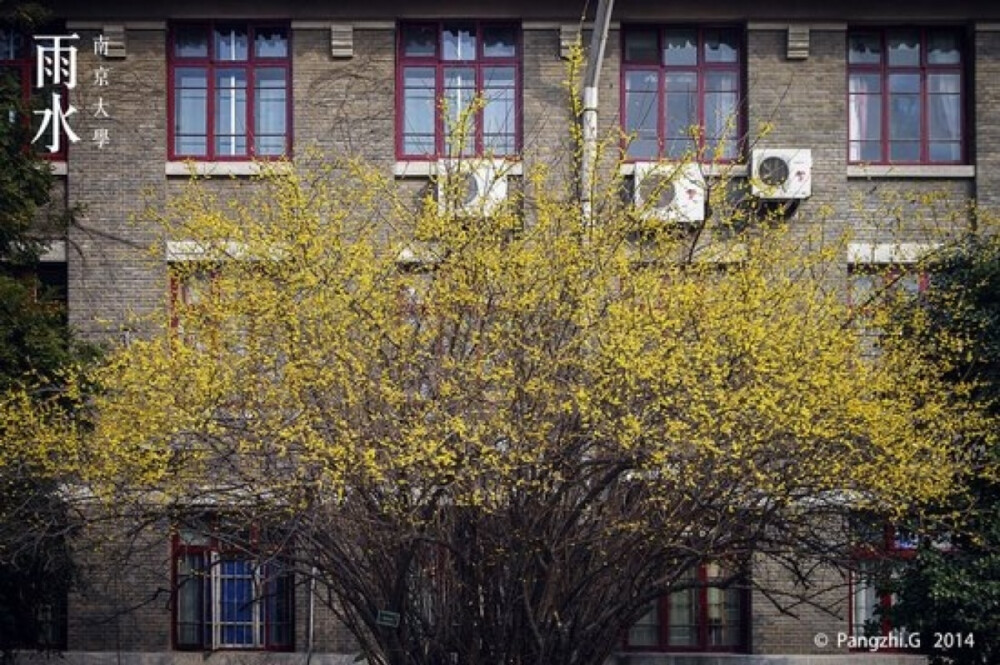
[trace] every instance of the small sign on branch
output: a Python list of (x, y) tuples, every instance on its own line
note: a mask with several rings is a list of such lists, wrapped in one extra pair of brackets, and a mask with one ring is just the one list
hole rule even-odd
[(398, 628), (400, 624), (400, 613), (386, 610), (378, 610), (376, 621), (376, 625), (394, 628)]

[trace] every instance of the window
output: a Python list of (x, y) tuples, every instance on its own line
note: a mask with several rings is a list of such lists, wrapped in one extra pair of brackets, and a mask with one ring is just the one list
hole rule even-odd
[(623, 29), (622, 105), (621, 115), (627, 138), (626, 157), (630, 159), (667, 159), (732, 160), (738, 155), (742, 124), (740, 101), (741, 89), (741, 46), (738, 32), (735, 28), (655, 27), (631, 26)]
[[(293, 646), (293, 616), (294, 594), (292, 575), (274, 548), (269, 549), (258, 531), (233, 539), (241, 545), (215, 535), (203, 535), (200, 531), (180, 530), (173, 538), (174, 646), (178, 649), (254, 649), (291, 650)], [(247, 542), (251, 545), (252, 552), (247, 552)]]
[[(20, 115), (26, 130), (31, 128), (34, 115), (31, 111), (39, 109), (41, 103), (50, 104), (52, 92), (59, 94), (61, 108), (67, 113), (69, 109), (68, 91), (62, 86), (46, 86), (40, 90), (33, 89), (36, 63), (32, 37), (17, 29), (9, 26), (0, 28), (0, 97), (6, 102), (12, 101), (16, 104), (3, 109), (9, 122), (15, 123)], [(39, 150), (39, 155), (44, 158), (57, 161), (66, 159), (66, 141), (59, 141), (58, 145), (45, 150)], [(40, 29), (43, 34), (60, 34), (64, 31), (58, 26), (46, 26)], [(41, 137), (36, 137), (38, 146), (42, 146), (47, 142)], [(25, 139), (25, 144), (30, 143), (33, 131)]]
[(746, 611), (748, 607), (745, 590), (737, 585), (723, 586), (733, 576), (716, 564), (706, 564), (683, 580), (689, 587), (663, 596), (651, 606), (649, 610), (630, 630), (626, 639), (626, 648), (633, 650), (723, 651), (738, 651), (745, 648)]
[[(31, 47), (30, 38), (19, 31), (9, 27), (0, 27), (0, 84), (2, 88), (4, 98), (18, 99), (26, 103), (30, 100), (32, 68)], [(17, 114), (16, 109), (6, 109), (11, 122), (15, 121)]]
[(193, 158), (211, 160), (244, 160), (254, 158), (274, 158), (290, 155), (290, 66), (289, 31), (287, 26), (222, 23), (174, 25), (170, 33), (169, 87), (170, 156), (177, 159)]
[[(851, 576), (850, 635), (856, 637), (893, 637), (891, 644), (905, 645), (906, 628), (893, 625), (889, 618), (891, 608), (895, 602), (894, 586), (899, 561), (914, 557), (917, 546), (916, 538), (911, 533), (891, 527), (865, 529), (856, 552), (856, 570)], [(862, 649), (867, 647), (867, 642), (860, 642)]]
[(939, 28), (907, 28), (884, 30), (859, 29), (850, 31), (848, 50), (849, 84), (849, 161), (873, 163), (961, 163), (965, 159), (963, 133), (964, 88), (962, 39), (958, 30)]
[(449, 156), (514, 156), (520, 149), (520, 56), (519, 31), (513, 23), (446, 22), (402, 24), (399, 30), (397, 88), (400, 92), (397, 103), (397, 155), (401, 158), (430, 159)]

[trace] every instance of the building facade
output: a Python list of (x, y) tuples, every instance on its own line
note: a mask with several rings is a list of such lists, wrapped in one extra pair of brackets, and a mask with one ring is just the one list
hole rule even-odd
[[(51, 3), (61, 35), (74, 35), (77, 81), (43, 121), (38, 140), (50, 146), (57, 200), (80, 208), (79, 222), (44, 258), (54, 281), (65, 280), (70, 324), (89, 339), (128, 338), (134, 321), (170, 300), (169, 263), (184, 258), (174, 247), (151, 259), (148, 248), (157, 238), (138, 221), (146, 206), (158, 206), (179, 193), (192, 172), (209, 177), (210, 186), (221, 193), (260, 168), (256, 161), (308, 154), (358, 154), (418, 194), (430, 186), (441, 159), (455, 153), (504, 161), (513, 180), (534, 161), (560, 161), (570, 115), (564, 85), (569, 45), (580, 36), (583, 5), (547, 0), (466, 5), (428, 0), (364, 3), (195, 2), (141, 3), (96, 0)], [(930, 193), (1000, 211), (1000, 6), (984, 0), (950, 2), (747, 3), (730, 0), (681, 4), (623, 0), (615, 7), (598, 91), (601, 129), (628, 133), (623, 171), (637, 193), (650, 162), (696, 156), (739, 177), (774, 181), (762, 196), (788, 205), (805, 220), (817, 214), (855, 229), (857, 239), (843, 264), (864, 282), (866, 264), (911, 262), (925, 240), (918, 232), (901, 243), (857, 219), (857, 206), (875, 208), (895, 196)], [(307, 587), (273, 574), (268, 602), (239, 602), (255, 584), (246, 560), (227, 556), (220, 543), (164, 528), (162, 538), (140, 537), (124, 552), (88, 552), (89, 583), (69, 600), (63, 637), (67, 653), (86, 662), (193, 662), (197, 659), (289, 662), (293, 659), (351, 662), (353, 642)], [(719, 572), (708, 566), (697, 572), (701, 586), (663, 599), (624, 639), (617, 659), (631, 663), (921, 663), (912, 653), (853, 651), (836, 636), (858, 634), (888, 599), (859, 582), (831, 580), (834, 613), (803, 606), (793, 616), (779, 613), (765, 597), (711, 586)], [(34, 45), (6, 31), (0, 65), (27, 80), (37, 75)], [(449, 116), (478, 96), (486, 100), (460, 150), (448, 142)], [(79, 140), (56, 131), (63, 121)], [(698, 215), (698, 207), (663, 214)]]

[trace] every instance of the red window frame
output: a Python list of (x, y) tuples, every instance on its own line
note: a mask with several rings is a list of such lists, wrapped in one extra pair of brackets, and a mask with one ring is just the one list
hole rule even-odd
[[(954, 27), (929, 27), (915, 28), (893, 27), (854, 27), (847, 32), (847, 78), (848, 138), (847, 153), (848, 163), (895, 164), (965, 164), (968, 159), (967, 105), (968, 101), (967, 42), (961, 30)], [(932, 160), (930, 154), (930, 97), (928, 76), (936, 74), (953, 74), (959, 76), (959, 157), (954, 160)], [(890, 150), (891, 109), (889, 85), (891, 76), (897, 74), (918, 74), (920, 81), (919, 97), (920, 104), (919, 158), (915, 160), (892, 160)], [(880, 100), (879, 120), (880, 124), (879, 145), (880, 158), (876, 160), (866, 160), (860, 157), (851, 158), (851, 125), (852, 121), (851, 104), (851, 76), (865, 74), (878, 75), (880, 82), (879, 94)], [(895, 31), (907, 31), (916, 30), (920, 36), (920, 63), (916, 65), (889, 65), (888, 38)], [(929, 36), (935, 33), (948, 34), (956, 38), (959, 52), (959, 62), (954, 64), (935, 64), (928, 61), (928, 48)], [(851, 63), (852, 39), (859, 35), (878, 35), (880, 47), (879, 64)], [(869, 142), (862, 138), (861, 143)]]
[[(11, 26), (0, 26), (0, 32), (8, 32), (14, 35), (19, 35), (23, 40), (23, 51), (18, 54), (0, 52), (0, 70), (15, 70), (20, 79), (21, 89), (20, 99), (27, 112), (22, 114), (22, 121), (29, 132), (29, 141), (34, 132), (32, 108), (34, 100), (33, 77), (35, 73), (36, 62), (34, 58), (33, 37)], [(56, 152), (50, 152), (46, 150), (36, 150), (37, 155), (46, 160), (58, 162), (66, 161), (69, 139), (61, 141), (60, 149)], [(60, 90), (63, 110), (69, 110), (69, 92), (63, 85), (55, 88), (45, 88), (46, 93), (55, 90)], [(56, 26), (45, 30), (45, 34), (59, 34), (63, 31)], [(26, 149), (31, 148), (29, 143)]]
[[(697, 161), (735, 162), (741, 153), (746, 132), (745, 79), (745, 39), (740, 29), (734, 25), (639, 25), (624, 25), (621, 32), (620, 103), (619, 114), (623, 132), (627, 132), (627, 75), (639, 71), (657, 71), (656, 107), (657, 111), (657, 151), (655, 156), (629, 156), (629, 139), (623, 139), (622, 150), (626, 162), (679, 158), (679, 156), (670, 157), (666, 148), (667, 110), (665, 100), (665, 80), (668, 73), (694, 73), (697, 81), (696, 97), (697, 101), (696, 118), (700, 131), (695, 145)], [(716, 159), (706, 140), (706, 92), (706, 80), (708, 73), (727, 72), (736, 75), (736, 108), (735, 137), (730, 156)], [(665, 33), (671, 30), (694, 30), (697, 35), (697, 62), (693, 65), (666, 65), (664, 61), (663, 48)], [(735, 36), (736, 62), (707, 62), (704, 57), (706, 36), (709, 31), (729, 31)], [(629, 32), (656, 30), (656, 60), (638, 60), (632, 61), (628, 60), (627, 41)]]
[[(859, 543), (855, 548), (854, 557), (859, 569), (863, 562), (890, 564), (894, 561), (902, 561), (915, 558), (917, 545), (911, 538), (904, 539), (900, 537), (900, 530), (890, 525), (886, 525), (881, 530), (878, 542)], [(894, 602), (892, 590), (877, 590), (878, 606), (883, 612), (879, 625), (879, 633), (876, 637), (889, 637), (895, 629), (887, 614)], [(857, 632), (856, 603), (855, 595), (858, 590), (858, 573), (852, 572), (849, 579), (848, 634), (852, 636), (864, 636)], [(861, 646), (854, 649), (858, 651), (868, 651), (867, 646)], [(896, 651), (900, 649), (888, 648), (879, 650)]]
[[(171, 24), (167, 42), (168, 68), (168, 159), (173, 160), (224, 161), (279, 160), (291, 157), (293, 129), (292, 120), (292, 31), (288, 22), (274, 21), (225, 21), (177, 22)], [(246, 155), (217, 154), (215, 148), (217, 134), (215, 124), (215, 72), (220, 69), (243, 69), (246, 75), (245, 125)], [(206, 135), (205, 154), (190, 154), (177, 151), (176, 102), (176, 70), (182, 68), (204, 68), (206, 75)], [(285, 122), (284, 149), (280, 155), (257, 155), (255, 148), (256, 73), (257, 69), (283, 69), (285, 73)], [(221, 60), (216, 58), (214, 32), (219, 26), (232, 26), (247, 27), (247, 58), (243, 60)], [(178, 31), (182, 29), (204, 29), (208, 41), (207, 55), (203, 57), (183, 57), (176, 54), (176, 39)], [(285, 31), (287, 48), (285, 57), (259, 56), (255, 53), (256, 31), (277, 28)]]
[[(483, 70), (488, 67), (514, 67), (514, 148), (512, 153), (496, 153), (488, 156), (500, 158), (511, 158), (519, 155), (522, 147), (522, 34), (519, 24), (508, 21), (451, 20), (447, 21), (407, 21), (397, 25), (396, 110), (395, 140), (397, 160), (435, 160), (449, 156), (446, 144), (445, 118), (440, 105), (445, 93), (444, 70), (449, 67), (475, 68), (476, 95), (484, 94)], [(405, 83), (404, 72), (407, 67), (434, 68), (435, 81), (434, 153), (407, 153), (405, 145)], [(445, 60), (442, 53), (442, 34), (445, 28), (471, 27), (475, 26), (477, 55), (471, 60)], [(513, 30), (515, 51), (512, 57), (485, 57), (484, 52), (483, 30), (490, 27), (509, 27)], [(434, 27), (437, 37), (434, 56), (407, 56), (405, 52), (405, 29), (415, 27)], [(474, 117), (474, 145), (471, 156), (480, 157), (485, 156), (483, 110), (479, 108)]]
[[(657, 645), (632, 645), (629, 640), (629, 631), (624, 634), (623, 647), (626, 652), (698, 652), (741, 653), (747, 651), (749, 642), (748, 635), (750, 623), (750, 595), (747, 588), (739, 586), (721, 586), (714, 584), (708, 576), (708, 565), (700, 565), (697, 569), (693, 587), (696, 597), (696, 618), (697, 639), (694, 645), (671, 645), (670, 640), (670, 593), (662, 595), (655, 601), (658, 619)], [(714, 646), (708, 643), (711, 624), (709, 614), (709, 589), (736, 590), (740, 602), (739, 615), (739, 623), (736, 627), (738, 638), (736, 644)], [(677, 591), (687, 592), (686, 588)]]
[[(262, 558), (279, 559), (275, 552), (266, 552), (259, 529), (251, 528), (247, 545), (252, 551), (248, 552), (212, 534), (199, 535), (204, 543), (194, 544), (184, 542), (180, 529), (174, 529), (171, 538), (171, 644), (173, 649), (179, 651), (202, 651), (215, 648), (207, 634), (220, 619), (212, 614), (214, 608), (204, 608), (205, 603), (214, 604), (212, 597), (213, 578), (207, 575), (199, 581), (200, 609), (202, 615), (197, 622), (202, 637), (196, 644), (181, 641), (179, 632), (181, 624), (179, 595), (182, 583), (179, 577), (179, 561), (186, 556), (201, 556), (205, 562), (205, 571), (213, 565), (210, 558), (212, 554), (228, 554), (232, 557), (259, 563)], [(286, 652), (294, 650), (295, 623), (295, 596), (293, 579), (290, 572), (286, 572), (271, 579), (265, 578), (261, 597), (252, 601), (260, 606), (260, 620), (255, 629), (263, 631), (263, 643), (259, 646), (220, 646), (218, 650), (235, 651), (271, 651)], [(273, 593), (284, 593), (274, 601), (283, 604), (287, 618), (284, 622), (288, 641), (284, 643), (271, 643), (272, 623), (269, 598), (270, 589), (274, 584), (281, 588)], [(260, 563), (265, 569), (268, 564)]]

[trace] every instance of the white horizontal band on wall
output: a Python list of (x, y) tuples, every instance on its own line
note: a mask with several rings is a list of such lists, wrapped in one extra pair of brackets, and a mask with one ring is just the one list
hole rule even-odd
[(165, 176), (247, 176), (259, 175), (265, 167), (272, 169), (275, 173), (282, 174), (290, 173), (292, 169), (292, 164), (285, 161), (268, 162), (263, 164), (259, 162), (171, 161), (165, 163)]
[(910, 178), (965, 179), (975, 178), (976, 174), (975, 166), (971, 165), (870, 165), (859, 164), (847, 166), (847, 178)]
[(46, 249), (39, 255), (39, 262), (44, 263), (65, 263), (67, 259), (67, 245), (65, 240), (52, 240), (48, 242)]
[[(437, 169), (438, 161), (418, 160), (401, 160), (394, 163), (393, 175), (398, 178), (410, 178), (431, 177), (437, 175)], [(493, 160), (495, 172), (507, 176), (523, 176), (523, 165), (521, 161), (500, 159)], [(469, 162), (483, 162), (470, 157)]]
[(935, 243), (901, 242), (897, 243), (848, 243), (848, 264), (897, 264), (914, 263), (939, 248), (941, 244)]
[[(732, 164), (706, 163), (700, 165), (703, 176), (716, 178), (725, 177), (731, 177), (741, 178), (749, 176), (749, 166), (745, 164)], [(619, 165), (619, 175), (628, 177), (634, 175), (635, 163), (623, 163)]]

